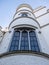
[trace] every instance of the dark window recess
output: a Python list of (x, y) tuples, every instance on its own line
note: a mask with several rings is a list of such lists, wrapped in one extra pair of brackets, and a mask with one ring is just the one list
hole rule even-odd
[[(40, 52), (40, 48), (39, 48), (39, 45), (37, 39), (35, 31), (29, 31), (29, 35), (28, 35), (28, 32), (24, 30), (24, 31), (22, 31), (22, 34), (20, 35), (20, 31), (16, 31), (14, 32), (9, 51), (17, 51), (17, 50), (20, 50), (23, 51), (23, 50), (31, 50), (32, 51)], [(29, 40), (30, 40), (30, 45), (29, 45)], [(20, 39), (20, 36), (21, 36), (21, 39)], [(31, 49), (29, 49), (30, 47)], [(29, 39), (28, 36), (29, 36)], [(19, 48), (20, 45), (20, 48)], [(31, 46), (29, 47), (29, 46)], [(21, 41), (21, 42), (20, 42)], [(20, 44), (19, 43), (20, 43)]]
[(32, 30), (29, 34), (30, 36), (30, 40), (31, 50), (34, 51), (40, 51), (38, 44), (38, 43), (35, 32), (33, 31)]
[(22, 34), (21, 43), (20, 50), (29, 50), (29, 46), (28, 39), (28, 33), (25, 31), (23, 31)]
[(26, 13), (22, 13), (21, 16), (23, 17), (27, 17), (29, 15)]
[(11, 44), (10, 49), (9, 51), (13, 51), (18, 50), (19, 46), (19, 44), (20, 32), (19, 31), (15, 31), (13, 37)]

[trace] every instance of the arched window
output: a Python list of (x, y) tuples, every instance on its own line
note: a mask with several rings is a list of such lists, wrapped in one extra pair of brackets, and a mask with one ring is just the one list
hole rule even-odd
[(26, 13), (22, 13), (21, 16), (23, 17), (27, 17), (29, 15)]
[(29, 50), (29, 46), (28, 39), (28, 33), (25, 31), (22, 32), (21, 43), (20, 50)]
[(10, 51), (18, 50), (19, 46), (19, 45), (20, 33), (19, 31), (15, 31), (13, 36), (10, 48), (9, 52)]
[(40, 51), (38, 44), (38, 42), (36, 36), (35, 31), (30, 31), (29, 36), (30, 34), (30, 42), (31, 50), (34, 51)]
[[(22, 29), (23, 31), (21, 31), (21, 28), (20, 31), (15, 31), (11, 43), (9, 51), (17, 51), (17, 50), (20, 50), (23, 51), (23, 50), (31, 50), (32, 51), (40, 52), (39, 45), (38, 45), (38, 41), (37, 41), (36, 33), (35, 33), (35, 30), (34, 31), (32, 30), (31, 32), (29, 29), (27, 31)], [(20, 32), (21, 31), (21, 32)]]

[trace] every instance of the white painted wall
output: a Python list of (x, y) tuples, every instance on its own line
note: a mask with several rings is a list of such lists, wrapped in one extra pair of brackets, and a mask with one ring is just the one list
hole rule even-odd
[(49, 13), (45, 14), (45, 15), (38, 18), (37, 19), (38, 23), (39, 21), (40, 26), (42, 26), (49, 23)]
[(12, 32), (10, 33), (8, 32), (5, 34), (1, 44), (0, 45), (0, 54), (4, 53), (10, 50), (9, 49), (10, 44), (13, 34), (14, 30), (13, 32), (13, 29), (9, 30)]
[[(46, 41), (47, 46), (49, 47), (49, 25), (41, 29), (41, 31)], [(48, 48), (48, 50), (49, 50), (49, 49)]]
[[(44, 30), (43, 31), (40, 30), (41, 31), (41, 33), (39, 33), (39, 30), (36, 30), (36, 35), (37, 35), (37, 38), (39, 43), (39, 47), (40, 47), (41, 52), (49, 54), (49, 50), (48, 49), (49, 49), (49, 46), (48, 46), (47, 41), (48, 41), (48, 39), (46, 40), (44, 36), (46, 34), (43, 32)], [(48, 35), (48, 34), (47, 35)], [(49, 36), (48, 37), (49, 37)]]
[(37, 27), (39, 27), (37, 23), (38, 22), (36, 22), (32, 19), (28, 18), (24, 17), (26, 18), (21, 18), (17, 19), (14, 21), (13, 22), (10, 26), (10, 28), (14, 27), (15, 26), (24, 24), (31, 25)]
[(42, 8), (44, 9), (41, 9), (34, 13), (36, 17), (37, 17), (47, 12), (47, 8)]
[[(2, 54), (9, 51), (9, 49), (12, 38), (14, 31), (15, 30), (11, 27), (15, 26), (25, 24), (33, 26), (38, 27), (38, 29), (36, 29), (36, 33), (39, 44), (39, 46), (41, 50), (41, 52), (49, 54), (49, 26), (47, 26), (43, 28), (40, 29), (38, 24), (36, 24), (38, 23), (33, 20), (29, 18), (21, 18), (19, 19), (18, 19), (14, 21), (13, 22), (10, 27), (9, 31), (12, 31), (9, 33), (10, 32), (6, 32), (6, 34), (5, 34), (1, 44), (0, 45), (0, 54)], [(18, 55), (14, 54), (16, 55), (12, 55), (7, 57), (0, 58), (0, 65), (6, 65), (4, 64), (9, 65), (42, 65), (40, 64), (45, 65), (49, 65), (49, 60), (45, 58), (40, 56), (30, 55), (19, 55), (21, 54)], [(42, 26), (48, 23), (49, 23), (49, 13), (41, 17), (37, 18), (37, 20), (40, 24), (40, 26)], [(45, 7), (44, 9), (37, 11), (35, 14), (36, 17), (40, 15), (45, 13), (47, 11)], [(33, 11), (31, 9), (24, 7), (17, 10), (18, 11), (19, 11), (23, 9), (28, 9), (26, 10)], [(39, 33), (39, 29), (41, 32), (42, 33)], [(2, 36), (1, 30), (0, 33)], [(0, 39), (1, 39), (1, 38), (0, 37)]]

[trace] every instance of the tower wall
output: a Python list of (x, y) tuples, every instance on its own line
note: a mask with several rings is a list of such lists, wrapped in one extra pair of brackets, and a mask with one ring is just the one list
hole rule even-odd
[[(5, 33), (3, 40), (2, 40), (2, 43), (0, 44), (0, 65), (5, 65), (6, 64), (6, 65), (41, 65), (42, 64), (42, 65), (49, 65), (49, 24), (48, 24), (49, 22), (48, 22), (49, 20), (48, 17), (49, 17), (49, 13), (46, 13), (46, 10), (45, 7), (41, 7), (39, 9), (36, 9), (36, 11), (35, 10), (33, 11), (33, 9), (28, 5), (27, 4), (23, 4), (18, 7), (11, 23), (9, 24), (8, 31)], [(19, 44), (22, 44), (22, 39), (23, 39), (23, 42), (27, 43), (25, 41), (26, 41), (25, 39), (26, 39), (25, 36), (26, 35), (27, 38), (27, 41), (28, 41), (28, 45), (27, 45), (29, 49), (27, 50), (26, 49), (23, 49), (21, 50), (21, 48), (26, 47), (26, 45), (23, 43), (24, 44), (24, 46), (21, 45)], [(35, 45), (33, 50), (32, 50), (33, 46), (32, 46), (30, 41), (33, 40), (33, 41), (32, 41), (33, 43), (32, 44), (34, 44), (37, 45), (34, 43), (36, 41), (36, 43), (38, 43), (38, 46), (36, 47)], [(31, 31), (32, 32), (32, 31), (34, 32), (34, 35), (32, 33), (31, 36), (29, 36)], [(17, 43), (17, 40), (19, 43), (18, 43), (19, 46), (16, 46), (16, 45), (14, 46), (14, 44), (16, 44)], [(19, 35), (18, 37), (16, 36), (17, 34), (14, 33), (20, 32), (18, 33)], [(16, 43), (13, 44), (13, 46), (11, 45), (13, 43), (13, 40), (15, 40), (14, 42)], [(15, 48), (15, 46), (16, 46), (16, 48), (18, 47), (18, 49), (15, 50), (14, 48)], [(11, 46), (14, 47), (14, 48), (13, 48), (10, 50)], [(33, 39), (31, 37), (33, 35)], [(38, 48), (38, 52), (36, 48)], [(27, 35), (26, 35), (26, 32), (27, 32)], [(38, 10), (40, 10), (38, 11)], [(14, 38), (16, 38), (14, 39)], [(33, 40), (33, 39), (35, 39)], [(39, 49), (41, 49), (39, 50)], [(43, 8), (44, 8), (44, 9)], [(39, 15), (38, 14), (39, 14)], [(47, 25), (48, 25), (48, 26)], [(20, 33), (20, 34), (19, 33)], [(24, 33), (25, 33), (25, 34)], [(23, 35), (24, 35), (24, 36)], [(23, 37), (24, 37), (24, 38)], [(15, 39), (16, 39), (16, 40)], [(19, 40), (19, 41), (18, 41)], [(34, 40), (35, 40), (35, 41)], [(16, 42), (15, 41), (16, 41)], [(34, 41), (34, 42), (33, 42)], [(29, 45), (29, 46), (28, 46)], [(31, 45), (31, 46), (30, 45)], [(21, 46), (22, 46), (22, 47)], [(32, 47), (32, 48), (31, 47)], [(35, 48), (36, 47), (36, 48)], [(19, 48), (20, 48), (20, 49)], [(31, 49), (30, 49), (31, 48)], [(11, 51), (12, 50), (12, 51)]]

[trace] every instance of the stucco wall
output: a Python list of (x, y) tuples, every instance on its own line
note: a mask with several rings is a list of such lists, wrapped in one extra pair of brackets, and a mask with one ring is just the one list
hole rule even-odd
[(37, 17), (47, 12), (47, 8), (46, 7), (41, 9), (40, 9), (34, 13), (36, 17)]
[(47, 46), (49, 47), (49, 24), (48, 26), (41, 28), (41, 31), (46, 41)]
[(11, 23), (10, 28), (11, 28), (17, 25), (23, 25), (21, 24), (31, 25), (37, 27), (39, 27), (38, 23), (35, 21), (33, 19), (24, 17), (25, 18), (22, 17), (17, 19)]
[(38, 23), (39, 21), (40, 26), (42, 26), (49, 23), (49, 13), (46, 14), (38, 18), (37, 19)]
[(19, 55), (16, 54), (14, 55), (13, 55), (1, 58), (0, 61), (0, 65), (6, 65), (4, 64), (9, 65), (42, 65), (40, 64), (45, 65), (49, 65), (49, 60), (41, 56), (40, 58), (40, 56), (32, 55), (25, 55), (21, 54), (23, 55), (17, 54)]
[[(38, 30), (36, 30), (36, 35), (37, 35), (37, 38), (39, 43), (39, 47), (40, 47), (41, 52), (49, 54), (49, 50), (48, 49), (49, 49), (49, 47), (45, 38), (46, 36), (44, 38), (44, 35), (46, 35), (43, 31), (45, 31), (43, 30), (43, 31), (40, 30), (41, 33), (40, 34)], [(47, 35), (48, 35), (48, 34)], [(48, 37), (49, 37), (49, 36)]]
[(12, 39), (13, 33), (14, 32), (13, 29), (9, 30), (12, 32), (8, 32), (5, 34), (1, 44), (0, 45), (0, 54), (4, 53), (8, 51), (9, 51), (9, 49), (10, 43)]

